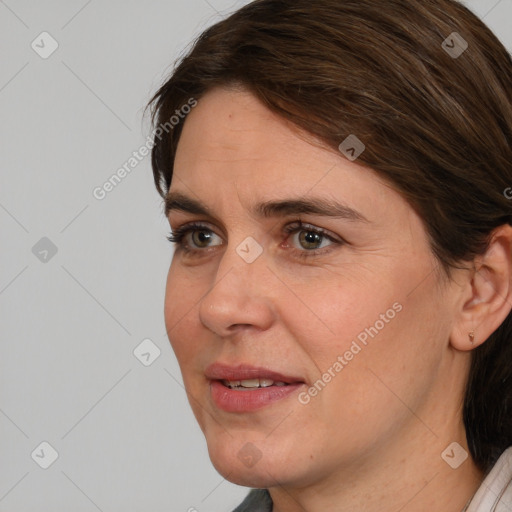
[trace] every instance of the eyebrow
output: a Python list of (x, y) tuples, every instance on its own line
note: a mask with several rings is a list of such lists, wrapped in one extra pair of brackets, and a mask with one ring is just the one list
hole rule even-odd
[[(255, 205), (252, 209), (252, 213), (259, 217), (265, 218), (290, 215), (305, 214), (309, 214), (349, 220), (369, 223), (370, 221), (362, 214), (356, 210), (342, 203), (332, 199), (316, 198), (300, 199), (302, 198), (287, 198), (285, 199), (261, 202)], [(213, 217), (211, 211), (202, 203), (179, 192), (168, 193), (165, 199), (165, 214), (167, 217), (172, 210)]]

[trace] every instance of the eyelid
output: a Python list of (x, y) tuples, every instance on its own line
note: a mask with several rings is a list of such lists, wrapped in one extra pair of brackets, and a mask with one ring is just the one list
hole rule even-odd
[[(295, 257), (304, 261), (310, 261), (320, 257), (326, 256), (336, 249), (346, 245), (346, 241), (324, 229), (304, 222), (300, 218), (298, 220), (287, 225), (283, 229), (288, 235), (285, 242), (286, 243), (285, 247), (288, 247)], [(290, 235), (299, 233), (305, 231), (316, 233), (322, 237), (322, 241), (327, 240), (331, 243), (327, 246), (309, 250), (303, 249), (299, 249), (290, 245), (289, 241)]]
[[(330, 239), (342, 243), (347, 243), (344, 239), (336, 235), (325, 229), (303, 221), (301, 219), (297, 219), (288, 223), (282, 228), (285, 233), (290, 233), (300, 228), (305, 229), (309, 229), (312, 231), (317, 232)], [(216, 233), (216, 229), (212, 227), (208, 221), (192, 221), (184, 223), (176, 228), (171, 227), (172, 233), (182, 233), (188, 230), (210, 230), (218, 236), (222, 236)]]
[(310, 230), (311, 231), (317, 233), (330, 240), (334, 242), (343, 243), (347, 243), (344, 239), (332, 233), (328, 230), (321, 228), (309, 223), (304, 222), (300, 219), (290, 223), (286, 225), (283, 229), (286, 233), (291, 233), (303, 230), (306, 231)]
[(197, 227), (201, 228), (205, 228), (214, 231), (214, 233), (217, 228), (217, 227), (213, 225), (208, 221), (199, 220), (195, 220), (195, 221), (184, 222), (180, 224), (176, 228), (172, 228), (172, 224), (171, 223), (171, 228), (173, 232), (182, 231), (186, 229)]
[[(185, 223), (171, 230), (171, 234), (167, 237), (169, 241), (181, 247), (185, 247), (185, 244), (182, 242), (184, 237), (190, 233), (196, 231), (209, 231), (220, 237), (216, 232), (207, 222), (199, 221), (192, 221), (194, 222)], [(201, 249), (190, 249), (190, 251), (205, 251), (209, 247)]]
[[(302, 221), (301, 219), (297, 219), (283, 226), (282, 230), (287, 234), (285, 247), (298, 258), (303, 259), (326, 255), (337, 246), (347, 245), (345, 240), (337, 235), (332, 234), (327, 230)], [(209, 246), (202, 248), (192, 248), (182, 240), (190, 233), (196, 231), (209, 231), (219, 236), (210, 226), (208, 222), (198, 221), (186, 223), (173, 230), (168, 240), (176, 245), (177, 249), (181, 250), (191, 256), (198, 256), (205, 255), (216, 247), (223, 245)], [(292, 233), (298, 233), (302, 231), (308, 231), (316, 233), (331, 242), (329, 246), (309, 250), (296, 248), (288, 244), (288, 239)]]

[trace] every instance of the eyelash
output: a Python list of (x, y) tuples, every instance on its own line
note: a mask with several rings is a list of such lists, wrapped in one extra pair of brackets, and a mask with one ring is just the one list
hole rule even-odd
[[(194, 256), (204, 252), (209, 248), (197, 249), (191, 249), (184, 241), (185, 236), (191, 232), (198, 231), (202, 231), (213, 232), (207, 225), (196, 223), (191, 223), (176, 229), (167, 236), (167, 240), (173, 244), (177, 245), (184, 253)], [(284, 231), (289, 235), (298, 232), (305, 231), (317, 234), (327, 239), (335, 244), (342, 245), (344, 241), (337, 240), (330, 236), (323, 230), (303, 223), (300, 219), (284, 227)], [(305, 259), (313, 257), (323, 253), (330, 252), (330, 248), (326, 248), (311, 250), (302, 250), (291, 248), (290, 250), (300, 258)]]

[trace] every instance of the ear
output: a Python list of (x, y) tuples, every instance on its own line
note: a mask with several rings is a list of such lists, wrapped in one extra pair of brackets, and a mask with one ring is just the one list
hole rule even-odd
[(473, 349), (485, 342), (489, 337), (504, 321), (512, 309), (512, 226), (507, 224), (497, 228), (492, 232), (487, 252), (475, 258), (473, 270), (468, 274), (463, 287), (464, 293), (455, 323), (450, 338), (451, 345), (458, 350), (465, 351)]

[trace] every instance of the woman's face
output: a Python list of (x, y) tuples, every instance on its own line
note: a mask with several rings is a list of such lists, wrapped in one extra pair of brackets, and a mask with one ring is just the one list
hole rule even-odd
[(394, 449), (402, 458), (409, 450), (438, 442), (439, 454), (451, 440), (432, 436), (459, 399), (449, 340), (458, 287), (439, 278), (422, 222), (405, 200), (375, 173), (340, 154), (306, 141), (289, 125), (266, 109), (250, 93), (217, 89), (204, 96), (186, 120), (178, 148), (170, 193), (168, 215), (173, 230), (190, 227), (175, 252), (168, 276), (165, 309), (166, 328), (181, 369), (192, 409), (206, 438), (212, 463), (224, 477), (243, 486), (268, 487), (279, 484), (308, 485)]

